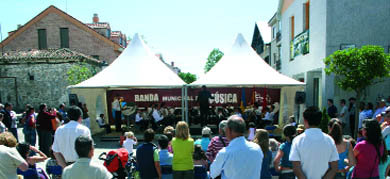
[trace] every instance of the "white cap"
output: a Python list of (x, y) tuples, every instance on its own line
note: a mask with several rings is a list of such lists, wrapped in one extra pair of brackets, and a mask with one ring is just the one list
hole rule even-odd
[(211, 135), (212, 133), (212, 132), (210, 128), (206, 126), (206, 128), (205, 126), (202, 130), (202, 135)]

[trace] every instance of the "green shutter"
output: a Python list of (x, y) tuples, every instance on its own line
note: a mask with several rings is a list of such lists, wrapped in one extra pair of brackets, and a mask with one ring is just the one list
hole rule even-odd
[(41, 49), (47, 49), (47, 40), (46, 29), (38, 29), (38, 48)]
[(60, 47), (63, 48), (69, 48), (69, 32), (68, 28), (60, 28), (60, 44), (61, 42)]

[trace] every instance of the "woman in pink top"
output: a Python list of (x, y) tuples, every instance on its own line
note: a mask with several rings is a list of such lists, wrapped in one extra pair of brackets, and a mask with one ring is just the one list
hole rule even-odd
[(382, 136), (380, 127), (378, 121), (370, 119), (363, 120), (363, 128), (362, 133), (365, 139), (357, 144), (354, 149), (354, 155), (356, 158), (357, 162), (352, 175), (352, 178), (379, 178), (378, 166), (380, 162), (385, 162), (387, 159), (387, 152), (384, 148), (384, 144)]

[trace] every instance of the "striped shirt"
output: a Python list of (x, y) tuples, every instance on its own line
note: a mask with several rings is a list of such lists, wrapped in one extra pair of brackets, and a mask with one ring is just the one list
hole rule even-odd
[[(215, 158), (218, 153), (224, 146), (219, 136), (216, 136), (212, 138), (208, 146), (208, 148), (206, 154), (208, 158), (211, 162), (213, 162)], [(223, 140), (227, 147), (229, 144), (229, 142), (227, 138), (226, 137), (222, 137)]]

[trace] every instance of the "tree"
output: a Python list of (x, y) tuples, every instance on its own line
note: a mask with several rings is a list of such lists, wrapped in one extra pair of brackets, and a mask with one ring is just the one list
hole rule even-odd
[(86, 67), (85, 63), (80, 63), (82, 64), (73, 65), (67, 72), (67, 76), (68, 76), (67, 80), (69, 84), (70, 85), (74, 85), (79, 83), (91, 77), (95, 74), (96, 74), (96, 71), (90, 69)]
[[(336, 80), (336, 84), (342, 89), (348, 91), (354, 91), (356, 94), (356, 105), (360, 105), (360, 99), (362, 95), (366, 88), (381, 81), (381, 79), (385, 77), (389, 77), (390, 69), (390, 55), (385, 53), (383, 48), (379, 46), (368, 45), (360, 48), (351, 48), (340, 51), (340, 50), (335, 52), (326, 58), (324, 59), (324, 63), (328, 66), (324, 69), (327, 75), (333, 74), (337, 76)], [(351, 131), (356, 135), (358, 130), (358, 116), (359, 111), (355, 109), (355, 131)]]
[(224, 54), (224, 53), (217, 48), (214, 48), (210, 53), (207, 59), (207, 60), (206, 64), (204, 68), (206, 74), (220, 59), (221, 59)]
[(192, 83), (192, 82), (196, 81), (197, 78), (196, 75), (188, 72), (186, 73), (181, 72), (180, 71), (179, 76), (182, 80), (188, 84)]

